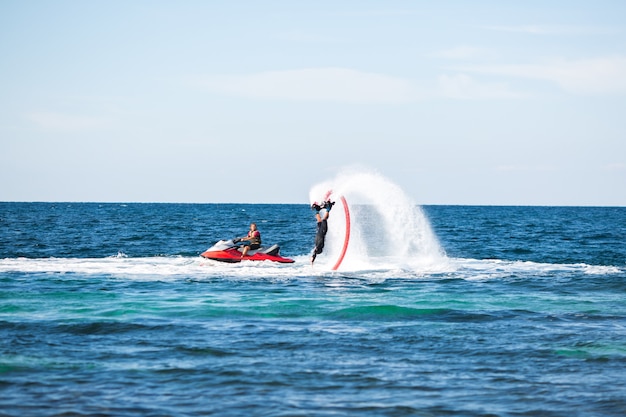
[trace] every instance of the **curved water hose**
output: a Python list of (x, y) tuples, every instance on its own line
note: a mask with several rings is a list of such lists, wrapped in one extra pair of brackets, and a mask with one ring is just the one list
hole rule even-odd
[(337, 261), (331, 270), (337, 270), (344, 258), (348, 247), (350, 235), (350, 215), (348, 205), (346, 200), (342, 195), (340, 198), (343, 204), (346, 221), (346, 230), (343, 247), (339, 257)]

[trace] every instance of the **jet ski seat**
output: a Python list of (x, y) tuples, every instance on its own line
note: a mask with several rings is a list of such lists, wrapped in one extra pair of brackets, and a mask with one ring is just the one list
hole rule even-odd
[(275, 244), (267, 248), (264, 248), (259, 252), (274, 256), (278, 256), (279, 254), (279, 248), (278, 244)]

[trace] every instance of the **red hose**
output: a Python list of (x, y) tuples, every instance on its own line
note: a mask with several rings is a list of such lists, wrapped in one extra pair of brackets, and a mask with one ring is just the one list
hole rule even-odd
[(343, 247), (340, 255), (336, 263), (331, 270), (337, 270), (344, 258), (348, 247), (350, 235), (350, 215), (348, 205), (345, 198), (342, 195), (340, 198), (344, 207), (344, 209), (346, 220), (346, 230)]

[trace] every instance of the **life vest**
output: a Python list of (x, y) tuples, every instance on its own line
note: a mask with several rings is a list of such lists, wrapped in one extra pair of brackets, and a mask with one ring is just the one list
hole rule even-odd
[(261, 235), (259, 231), (257, 230), (253, 231), (249, 231), (248, 233), (248, 237), (252, 238), (249, 241), (251, 245), (255, 244), (257, 245), (261, 245)]

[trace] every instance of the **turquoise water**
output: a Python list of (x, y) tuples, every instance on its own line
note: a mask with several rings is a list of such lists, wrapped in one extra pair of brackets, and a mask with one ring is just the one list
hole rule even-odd
[[(312, 267), (308, 259), (316, 227), (308, 205), (0, 203), (0, 416), (110, 415), (115, 416), (223, 415), (320, 416), (623, 416), (626, 406), (626, 208), (429, 206), (398, 211), (382, 202), (382, 208), (353, 204), (351, 246), (339, 270), (331, 270), (344, 238), (345, 220), (336, 208), (331, 214), (327, 247)], [(219, 239), (243, 235), (251, 221), (257, 221), (265, 243), (280, 243), (282, 255), (296, 259), (294, 264), (251, 263), (223, 264), (201, 258), (199, 254)]]

